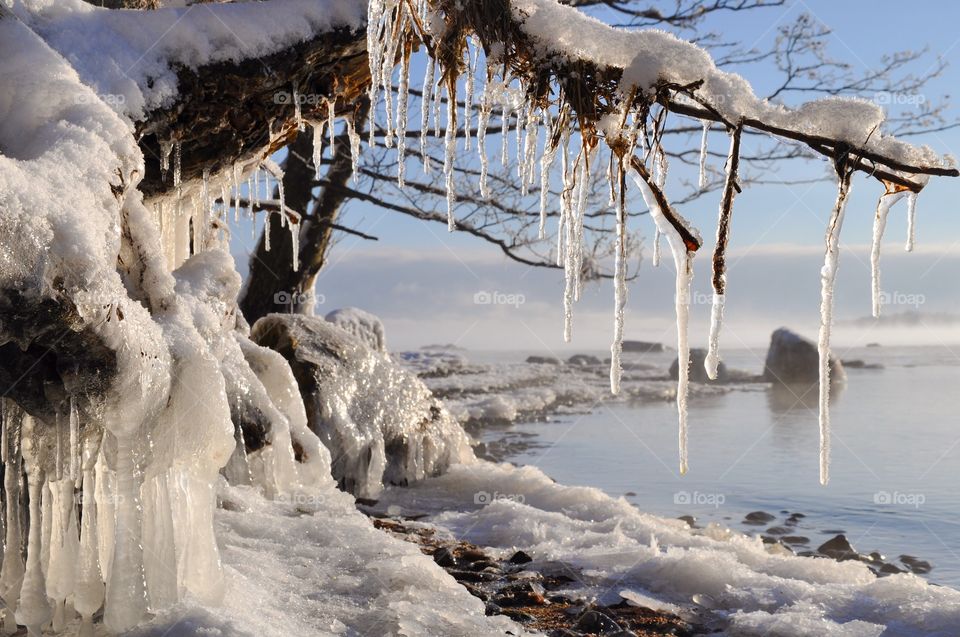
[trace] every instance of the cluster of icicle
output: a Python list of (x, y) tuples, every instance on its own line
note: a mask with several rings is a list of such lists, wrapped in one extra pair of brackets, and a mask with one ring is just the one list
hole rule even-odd
[[(695, 248), (687, 244), (677, 226), (683, 227), (699, 243), (697, 232), (653, 190), (663, 191), (669, 165), (657, 134), (650, 135), (644, 113), (626, 111), (592, 124), (602, 132), (611, 150), (608, 159), (600, 159), (596, 135), (578, 135), (581, 129), (566, 104), (558, 109), (542, 108), (526, 100), (522, 77), (513, 82), (507, 77), (497, 79), (494, 70), (508, 67), (491, 58), (483, 71), (480, 64), (480, 42), (474, 34), (466, 48), (463, 108), (458, 107), (459, 82), (437, 86), (444, 71), (433, 58), (427, 61), (421, 101), (420, 146), (424, 172), (431, 170), (427, 147), (429, 131), (444, 139), (444, 165), (449, 231), (456, 229), (454, 161), (458, 136), (464, 139), (464, 150), (470, 150), (472, 118), (477, 105), (476, 142), (480, 165), (480, 195), (489, 196), (487, 181), (489, 162), (485, 139), (491, 116), (499, 112), (501, 132), (500, 161), (507, 168), (510, 154), (509, 129), (515, 129), (516, 173), (523, 195), (534, 185), (539, 163), (540, 210), (539, 239), (545, 239), (552, 171), (559, 153), (561, 194), (556, 253), (558, 266), (564, 267), (564, 340), (572, 339), (573, 305), (579, 300), (583, 283), (585, 203), (593, 169), (604, 164), (617, 224), (614, 273), (615, 311), (610, 374), (611, 392), (619, 394), (622, 374), (621, 359), (627, 289), (627, 234), (623, 177), (630, 172), (655, 222), (653, 264), (659, 266), (661, 237), (666, 239), (676, 267), (676, 306), (679, 372), (677, 399), (681, 474), (687, 471), (687, 403), (690, 351), (687, 334)], [(426, 43), (445, 29), (443, 17), (435, 13), (428, 0), (370, 0), (368, 12), (368, 49), (372, 79), (370, 94), (373, 105), (382, 95), (386, 113), (386, 145), (396, 144), (398, 152), (398, 184), (404, 186), (409, 92), (410, 50), (405, 41), (412, 31)], [(733, 200), (739, 189), (740, 128), (728, 131), (732, 142), (725, 167), (713, 268), (713, 293), (708, 352), (704, 365), (709, 378), (716, 379), (719, 362), (719, 338), (724, 313), (726, 278), (724, 257), (729, 239)], [(841, 182), (841, 193), (828, 230), (822, 293), (819, 351), (821, 371), (821, 482), (828, 481), (829, 435), (828, 395), (832, 291), (836, 274), (840, 229), (849, 184)], [(874, 235), (874, 309), (879, 312), (878, 257), (887, 209), (904, 194), (898, 190), (881, 198)], [(709, 187), (707, 159), (710, 122), (704, 122), (700, 148), (698, 188), (703, 191)], [(906, 250), (913, 250), (915, 193), (909, 193), (909, 237)], [(630, 169), (629, 157), (638, 146), (643, 152), (644, 173)], [(399, 66), (399, 86), (394, 104), (394, 77)], [(485, 79), (478, 99), (475, 93), (476, 79)], [(571, 148), (575, 132), (580, 140), (578, 147)], [(615, 145), (630, 151), (618, 154), (612, 150)], [(626, 95), (636, 87), (620, 87)], [(445, 118), (441, 117), (444, 104), (448, 110)]]
[[(171, 194), (158, 199), (153, 205), (167, 264), (171, 271), (183, 263), (189, 256), (228, 243), (230, 209), (235, 223), (239, 222), (241, 213), (249, 218), (254, 241), (257, 233), (257, 213), (262, 211), (265, 249), (271, 251), (271, 222), (273, 215), (278, 215), (281, 226), (289, 229), (292, 247), (292, 270), (299, 271), (299, 238), (301, 215), (286, 205), (282, 168), (268, 156), (245, 163), (238, 163), (214, 176), (205, 170), (199, 183), (187, 187), (181, 176), (182, 150), (181, 142), (170, 140), (161, 144), (161, 179), (172, 184)], [(325, 135), (329, 135), (329, 147), (333, 153), (337, 118), (333, 99), (327, 101), (327, 120), (308, 122), (301, 114), (301, 97), (294, 85), (292, 94), (296, 123), (301, 132), (310, 124), (313, 134), (312, 160), (319, 180), (323, 161)], [(349, 138), (355, 177), (361, 141), (351, 117), (342, 117)]]

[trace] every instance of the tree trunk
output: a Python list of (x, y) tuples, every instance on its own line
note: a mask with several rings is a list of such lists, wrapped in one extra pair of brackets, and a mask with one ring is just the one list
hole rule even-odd
[[(256, 251), (251, 257), (249, 276), (239, 304), (245, 319), (251, 324), (269, 313), (296, 313), (308, 311), (313, 307), (313, 289), (316, 277), (325, 260), (336, 219), (347, 196), (345, 188), (353, 173), (349, 135), (345, 131), (335, 137), (333, 156), (322, 183), (324, 189), (315, 201), (312, 192), (315, 174), (312, 162), (313, 132), (302, 131), (291, 146), (285, 164), (284, 184), (286, 205), (302, 215), (299, 231), (299, 271), (292, 270), (292, 239), (289, 229), (272, 222), (270, 228), (270, 251), (266, 249), (265, 236), (261, 234)], [(369, 100), (364, 96), (358, 100), (353, 116), (359, 135), (369, 113)]]

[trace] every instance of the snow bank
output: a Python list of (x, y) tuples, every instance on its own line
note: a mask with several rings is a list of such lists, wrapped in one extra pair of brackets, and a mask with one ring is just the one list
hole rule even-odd
[(534, 567), (576, 572), (578, 590), (603, 597), (626, 589), (713, 616), (719, 627), (728, 623), (728, 635), (828, 636), (943, 637), (955, 634), (960, 622), (960, 591), (932, 585), (909, 573), (878, 579), (863, 563), (785, 556), (768, 552), (760, 538), (750, 538), (715, 525), (702, 529), (689, 529), (685, 522), (642, 513), (622, 498), (614, 499), (594, 488), (560, 486), (537, 469), (481, 462), (453, 467), (446, 475), (403, 489), (388, 489), (377, 506), (395, 512), (435, 512), (426, 519), (461, 539), (504, 549), (504, 555), (518, 548), (534, 557)]
[(348, 490), (362, 497), (376, 497), (383, 484), (405, 484), (444, 471), (450, 464), (473, 459), (468, 437), (457, 422), (419, 379), (396, 364), (388, 355), (372, 349), (347, 332), (319, 317), (273, 314), (259, 320), (252, 328), (251, 340), (282, 353), (294, 370), (306, 408), (310, 427), (331, 451), (333, 476)]

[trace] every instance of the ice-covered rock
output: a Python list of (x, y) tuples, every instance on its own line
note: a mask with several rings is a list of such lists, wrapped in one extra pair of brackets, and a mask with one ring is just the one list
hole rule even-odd
[(381, 352), (387, 352), (385, 330), (381, 320), (376, 316), (363, 310), (353, 307), (347, 307), (331, 311), (326, 315), (325, 319), (351, 334), (372, 349)]
[[(773, 332), (765, 363), (764, 378), (776, 384), (786, 385), (797, 384), (816, 384), (819, 378), (819, 357), (817, 344), (785, 328), (780, 328)], [(841, 382), (846, 378), (841, 361), (830, 357), (830, 377), (833, 382)]]
[(272, 314), (261, 319), (253, 326), (251, 337), (254, 342), (279, 352), (289, 363), (297, 380), (306, 408), (308, 425), (331, 451), (333, 476), (343, 488), (363, 497), (375, 497), (384, 484), (403, 484), (441, 473), (451, 464), (471, 460), (473, 456), (467, 435), (458, 423), (420, 380), (399, 366), (387, 355), (370, 348), (361, 340), (323, 319), (309, 316)]

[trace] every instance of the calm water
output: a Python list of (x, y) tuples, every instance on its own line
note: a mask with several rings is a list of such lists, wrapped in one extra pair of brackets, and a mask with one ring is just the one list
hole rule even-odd
[[(762, 509), (783, 518), (780, 511), (800, 512), (808, 516), (790, 534), (807, 536), (813, 549), (832, 535), (825, 531), (843, 531), (859, 552), (881, 551), (890, 562), (907, 553), (933, 563), (930, 580), (960, 588), (960, 415), (960, 349), (934, 348), (869, 348), (846, 351), (843, 358), (884, 364), (884, 370), (848, 370), (847, 385), (832, 404), (833, 447), (830, 485), (823, 487), (818, 483), (818, 432), (815, 387), (804, 400), (767, 391), (737, 391), (721, 396), (691, 399), (689, 414), (690, 440), (690, 471), (685, 477), (678, 474), (676, 409), (673, 403), (601, 405), (589, 413), (515, 425), (514, 431), (536, 434), (536, 446), (509, 459), (518, 464), (535, 464), (561, 483), (593, 485), (615, 496), (625, 495), (642, 510), (667, 516), (694, 515), (700, 524), (716, 520), (740, 530), (755, 532), (766, 529), (741, 525), (745, 513)], [(725, 351), (727, 365), (759, 373), (765, 351)], [(641, 360), (669, 365), (670, 355), (641, 356)]]

